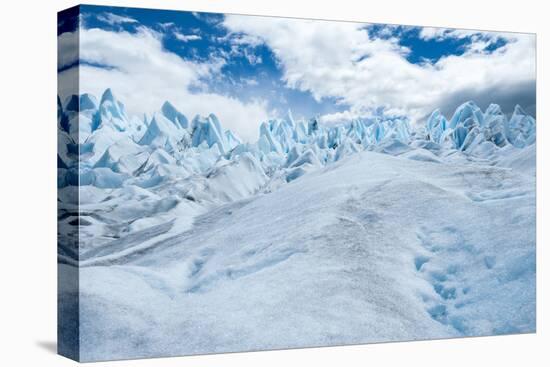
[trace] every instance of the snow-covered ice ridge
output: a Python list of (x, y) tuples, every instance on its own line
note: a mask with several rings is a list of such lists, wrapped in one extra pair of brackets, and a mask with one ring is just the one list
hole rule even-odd
[[(58, 178), (61, 230), (77, 227), (79, 248), (71, 248), (73, 232), (60, 233), (58, 257), (62, 267), (80, 266), (81, 359), (91, 360), (186, 354), (526, 332), (535, 331), (535, 157), (536, 121), (518, 106), (509, 118), (493, 103), (484, 113), (472, 102), (463, 103), (448, 120), (436, 109), (422, 126), (412, 127), (405, 117), (376, 117), (327, 126), (315, 119), (295, 121), (292, 115), (260, 124), (258, 142), (245, 143), (233, 132), (224, 129), (214, 114), (190, 120), (167, 101), (153, 116), (131, 117), (109, 88), (99, 100), (87, 93), (58, 102)], [(79, 205), (70, 204), (77, 189)]]

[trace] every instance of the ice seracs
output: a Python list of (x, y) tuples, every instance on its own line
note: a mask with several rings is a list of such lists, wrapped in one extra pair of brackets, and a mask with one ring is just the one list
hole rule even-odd
[(95, 131), (103, 125), (107, 124), (115, 129), (119, 131), (125, 131), (128, 127), (126, 123), (128, 120), (125, 110), (124, 105), (115, 98), (111, 89), (107, 89), (103, 94), (97, 111), (92, 122), (92, 131)]
[[(290, 182), (311, 171), (340, 160), (364, 150), (368, 150), (427, 162), (444, 163), (445, 159), (457, 159), (453, 152), (458, 151), (474, 159), (497, 159), (511, 154), (508, 146), (518, 149), (532, 145), (535, 141), (536, 121), (518, 105), (509, 119), (497, 104), (490, 104), (484, 113), (474, 102), (469, 101), (459, 106), (449, 120), (436, 108), (423, 126), (411, 127), (406, 117), (376, 115), (371, 118), (355, 119), (335, 125), (322, 124), (318, 118), (295, 120), (290, 111), (283, 118), (262, 122), (259, 128), (257, 142), (244, 142), (232, 131), (223, 129), (222, 124), (215, 115), (197, 116), (190, 120), (168, 101), (161, 106), (160, 110), (142, 118), (128, 117), (122, 102), (118, 101), (111, 89), (106, 89), (99, 102), (93, 95), (70, 96), (64, 103), (58, 98), (59, 158), (59, 182), (62, 186), (75, 181), (70, 178), (78, 175), (73, 171), (78, 168), (82, 176), (81, 185), (94, 185), (104, 187), (122, 187), (126, 185), (138, 185), (142, 187), (153, 187), (172, 175), (174, 180), (206, 177), (223, 161), (234, 162), (240, 168), (240, 159), (253, 160), (254, 164), (242, 162), (243, 167), (253, 167), (261, 183), (266, 176), (272, 181)], [(236, 190), (230, 184), (226, 190)], [(112, 171), (113, 175), (107, 174), (106, 170)]]
[(459, 124), (467, 127), (473, 125), (478, 125), (478, 126), (483, 124), (483, 114), (481, 110), (474, 102), (468, 101), (459, 106), (456, 110), (449, 122), (449, 128), (453, 129), (457, 128)]
[(167, 119), (171, 121), (179, 127), (186, 129), (188, 128), (188, 121), (186, 117), (173, 106), (170, 102), (166, 101), (163, 105), (161, 109), (161, 110), (163, 114)]
[(188, 136), (188, 132), (180, 127), (174, 124), (161, 114), (155, 114), (152, 118), (144, 134), (138, 142), (141, 146), (161, 148), (171, 152), (177, 150), (180, 143), (185, 143), (184, 137)]
[(192, 121), (191, 127), (192, 129), (192, 145), (196, 147), (200, 146), (204, 141), (209, 148), (215, 145), (219, 150), (221, 154), (227, 154), (229, 147), (229, 143), (218, 119), (213, 113), (207, 116), (196, 116)]
[[(456, 149), (462, 151), (493, 151), (495, 147), (501, 148), (509, 144), (519, 148), (535, 143), (536, 125), (534, 118), (526, 114), (520, 106), (517, 106), (509, 120), (497, 104), (490, 104), (484, 114), (476, 104), (470, 101), (463, 104), (457, 108), (450, 121), (446, 120), (439, 110), (435, 110), (430, 116), (425, 127), (427, 139), (449, 149)], [(490, 146), (484, 143), (491, 142)], [(484, 148), (480, 149), (483, 144)]]
[(518, 105), (516, 105), (512, 116), (508, 122), (505, 125), (504, 131), (509, 142), (515, 146), (521, 148), (532, 144), (535, 142), (536, 126), (536, 122), (534, 118), (526, 114), (524, 110)]
[(439, 142), (444, 131), (446, 130), (448, 123), (445, 117), (444, 117), (439, 109), (435, 109), (432, 113), (428, 119), (426, 125), (426, 130), (428, 135), (428, 139), (435, 142)]
[[(490, 105), (484, 114), (472, 101), (458, 107), (450, 122), (436, 109), (428, 119), (424, 129), (427, 142), (417, 138), (423, 134), (414, 133), (406, 119), (377, 117), (369, 120), (352, 120), (347, 124), (332, 126), (320, 125), (317, 119), (296, 122), (290, 112), (285, 118), (262, 123), (259, 130), (259, 141), (243, 144), (233, 132), (224, 129), (214, 114), (205, 117), (197, 116), (190, 122), (169, 102), (164, 103), (159, 113), (153, 114), (149, 122), (128, 119), (122, 104), (116, 100), (111, 90), (106, 90), (97, 109), (93, 96), (84, 95), (77, 101), (87, 107), (80, 112), (79, 116), (85, 123), (92, 115), (97, 125), (82, 142), (88, 131), (81, 127), (79, 152), (93, 154), (86, 159), (94, 168), (105, 167), (117, 172), (142, 172), (137, 170), (154, 148), (159, 149), (175, 158), (175, 165), (183, 165), (199, 174), (206, 172), (217, 160), (224, 156), (236, 159), (245, 153), (250, 153), (260, 162), (265, 173), (285, 169), (295, 169), (300, 166), (321, 166), (365, 149), (373, 150), (394, 155), (402, 154), (416, 147), (424, 148), (437, 155), (443, 150), (453, 149), (472, 152), (487, 156), (494, 154), (496, 147), (501, 148), (509, 144), (520, 147), (530, 144), (534, 141), (535, 121), (518, 107), (509, 121), (497, 105)], [(59, 125), (64, 131), (68, 114), (73, 113), (75, 99), (71, 98), (66, 109), (58, 102)], [(113, 157), (112, 151), (122, 144), (126, 145), (130, 153), (124, 156)], [(140, 125), (131, 134), (122, 125)], [(291, 179), (301, 176), (305, 171), (301, 169), (289, 175)], [(435, 160), (418, 154), (411, 154), (420, 159)], [(302, 160), (297, 160), (305, 151), (309, 151)], [(143, 148), (135, 151), (136, 144)]]

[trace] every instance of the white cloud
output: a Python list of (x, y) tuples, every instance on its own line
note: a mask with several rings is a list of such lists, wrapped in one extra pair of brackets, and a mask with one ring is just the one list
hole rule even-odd
[(78, 61), (79, 43), (78, 32), (65, 32), (58, 36), (57, 43), (58, 41), (58, 69), (70, 66)]
[(180, 28), (173, 22), (167, 22), (163, 23), (157, 23), (163, 31), (173, 31), (173, 36), (177, 39), (185, 43), (191, 41), (201, 40), (203, 38), (198, 34), (200, 31), (200, 29), (193, 29), (193, 34), (186, 34), (182, 33)]
[(178, 32), (174, 32), (174, 36), (179, 40), (183, 42), (187, 42), (192, 41), (201, 40), (201, 36), (193, 34), (189, 35), (186, 35), (182, 33)]
[(173, 22), (162, 22), (157, 24), (164, 30), (167, 30), (172, 28), (175, 27), (175, 23)]
[(453, 29), (444, 28), (428, 27), (422, 27), (419, 32), (419, 36), (421, 39), (428, 40), (434, 39), (441, 40), (448, 38), (463, 39), (479, 33), (480, 31), (471, 30)]
[[(371, 108), (384, 106), (393, 112), (405, 112), (414, 120), (419, 119), (441, 104), (446, 104), (449, 98), (464, 90), (480, 91), (509, 86), (535, 80), (535, 40), (532, 35), (512, 34), (497, 34), (509, 42), (496, 52), (490, 53), (484, 52), (487, 40), (492, 34), (477, 38), (462, 56), (450, 56), (442, 58), (436, 63), (412, 64), (405, 58), (409, 50), (399, 46), (395, 38), (386, 39), (370, 38), (364, 24), (293, 19), (236, 16), (230, 15), (224, 21), (224, 26), (234, 33), (250, 35), (253, 39), (259, 38), (271, 48), (283, 69), (283, 79), (288, 87), (311, 92), (316, 99), (331, 97), (351, 106), (352, 110), (361, 113)], [(473, 31), (456, 31), (429, 29), (424, 32), (423, 37), (465, 37)]]
[[(115, 94), (126, 106), (131, 115), (141, 116), (158, 110), (167, 99), (191, 119), (197, 114), (215, 113), (219, 117), (224, 128), (233, 130), (242, 138), (248, 140), (256, 140), (258, 135), (258, 125), (269, 117), (265, 102), (260, 100), (245, 103), (237, 99), (212, 93), (190, 93), (190, 87), (204, 87), (204, 82), (219, 73), (224, 62), (220, 59), (213, 59), (205, 63), (194, 62), (185, 60), (163, 48), (161, 40), (162, 35), (144, 27), (139, 27), (136, 33), (114, 32), (98, 29), (81, 29), (80, 34), (80, 45), (81, 59), (101, 65), (109, 65), (109, 69), (90, 66), (85, 64), (80, 65), (80, 93), (91, 93), (99, 97), (107, 87), (112, 88)], [(71, 69), (60, 73), (60, 84), (71, 84), (69, 79), (75, 75)]]
[(420, 29), (419, 37), (424, 40), (435, 40), (442, 41), (446, 39), (455, 39), (459, 40), (469, 38), (469, 43), (465, 45), (465, 51), (466, 55), (474, 53), (487, 53), (486, 48), (500, 39), (511, 41), (515, 41), (518, 37), (522, 37), (522, 35), (502, 32), (485, 32), (477, 30), (451, 29), (443, 28), (425, 27)]
[(256, 54), (253, 49), (245, 48), (243, 52), (244, 52), (244, 56), (251, 65), (261, 64), (263, 61), (262, 57), (261, 56)]
[(256, 48), (264, 43), (260, 37), (239, 33), (228, 32), (227, 34), (221, 37), (216, 37), (214, 40), (219, 43), (223, 44), (228, 43), (230, 46), (230, 52), (228, 53), (221, 51), (220, 54), (227, 58), (235, 57), (237, 56), (246, 58), (250, 65), (262, 64), (263, 59), (260, 55), (256, 53)]
[(243, 34), (228, 33), (226, 36), (217, 38), (219, 42), (229, 42), (233, 45), (255, 47), (261, 45), (263, 42), (261, 38), (253, 35)]
[(97, 18), (97, 19), (108, 24), (113, 25), (118, 25), (128, 23), (137, 23), (139, 22), (135, 19), (127, 16), (124, 16), (118, 15), (108, 12), (100, 14)]
[(241, 78), (241, 82), (246, 85), (249, 86), (257, 86), (259, 84), (257, 80), (253, 78)]
[(347, 111), (338, 112), (327, 114), (321, 115), (319, 119), (321, 123), (329, 125), (334, 124), (338, 124), (348, 122), (353, 119), (363, 117), (367, 117), (359, 113), (355, 113), (349, 110), (345, 110)]

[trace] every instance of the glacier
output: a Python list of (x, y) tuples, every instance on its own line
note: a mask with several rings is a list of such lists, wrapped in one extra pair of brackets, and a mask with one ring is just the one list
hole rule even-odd
[[(535, 230), (536, 120), (517, 105), (509, 117), (494, 103), (483, 111), (472, 101), (460, 105), (448, 120), (437, 108), (422, 124), (412, 124), (406, 116), (375, 116), (327, 126), (317, 118), (295, 120), (290, 110), (285, 117), (260, 123), (257, 142), (242, 141), (236, 132), (225, 130), (215, 114), (188, 118), (167, 101), (149, 116), (130, 116), (110, 88), (99, 99), (89, 93), (58, 100), (58, 182), (61, 228), (78, 228), (78, 246), (74, 248), (74, 231), (59, 232), (58, 262), (68, 271), (78, 267), (80, 286), (80, 353), (82, 361), (191, 354), (535, 332)], [(75, 189), (78, 193), (78, 205), (74, 204)]]

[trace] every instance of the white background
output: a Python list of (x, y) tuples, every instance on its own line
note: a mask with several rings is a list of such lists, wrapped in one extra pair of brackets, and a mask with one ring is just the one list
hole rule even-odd
[[(0, 366), (66, 366), (74, 363), (55, 354), (56, 324), (56, 17), (56, 11), (78, 4), (74, 1), (2, 1), (0, 8), (0, 247)], [(550, 32), (548, 13), (543, 1), (518, 0), (513, 2), (456, 0), (448, 2), (439, 0), (367, 1), (339, 0), (330, 2), (289, 0), (201, 0), (187, 1), (148, 0), (128, 1), (94, 1), (98, 4), (313, 18), (529, 32), (537, 32), (537, 123), (538, 196), (537, 271), (537, 334), (452, 340), (325, 348), (158, 359), (113, 363), (118, 366), (219, 366), (342, 365), (346, 366), (383, 365), (461, 366), (466, 365), (533, 366), (550, 365), (550, 351), (548, 286), (548, 225), (548, 172), (544, 168), (548, 162), (550, 139), (548, 132), (549, 100), (548, 59)]]

